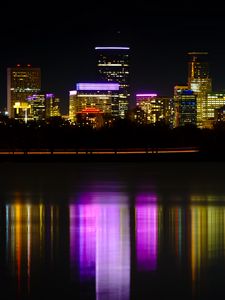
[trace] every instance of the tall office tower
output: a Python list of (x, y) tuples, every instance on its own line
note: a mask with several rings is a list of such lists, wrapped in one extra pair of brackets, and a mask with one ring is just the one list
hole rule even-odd
[(118, 83), (76, 83), (76, 90), (70, 91), (69, 113), (69, 117), (70, 121), (75, 123), (85, 125), (83, 124), (90, 125), (93, 127), (101, 127), (106, 121), (110, 123), (112, 122), (112, 111), (113, 107), (112, 103), (114, 103), (118, 97), (119, 85)]
[(179, 116), (180, 108), (180, 103), (181, 95), (183, 92), (184, 91), (189, 90), (187, 85), (177, 85), (175, 86), (174, 87), (174, 127), (178, 127), (180, 124)]
[(47, 93), (45, 96), (45, 101), (46, 113), (46, 117), (47, 119), (53, 117), (57, 117), (61, 116), (60, 105), (60, 99), (53, 94), (54, 93)]
[(197, 104), (196, 97), (195, 93), (191, 90), (185, 89), (181, 89), (179, 92), (178, 90), (177, 99), (178, 118), (176, 126), (183, 126), (189, 124), (196, 125), (197, 123)]
[(210, 76), (209, 68), (209, 64), (207, 58), (208, 52), (189, 52), (188, 55), (190, 56), (190, 60), (188, 63), (188, 88), (194, 92), (197, 96), (197, 126), (201, 128), (205, 128), (204, 120), (205, 122), (204, 109), (204, 103), (206, 100), (208, 92), (209, 94), (212, 90), (212, 80)]
[(95, 47), (97, 55), (97, 66), (99, 74), (100, 74), (101, 80), (113, 83), (119, 83), (119, 87), (118, 96), (116, 103), (114, 103), (113, 115), (115, 118), (119, 118), (124, 119), (126, 115), (129, 108), (130, 96), (130, 72), (129, 57), (129, 53), (130, 47)]
[(41, 87), (41, 72), (40, 68), (34, 68), (29, 65), (24, 67), (19, 65), (15, 67), (11, 68), (7, 68), (7, 108), (8, 114), (10, 118), (14, 118), (14, 104), (17, 102), (23, 103), (27, 101), (27, 97), (32, 95), (40, 91)]

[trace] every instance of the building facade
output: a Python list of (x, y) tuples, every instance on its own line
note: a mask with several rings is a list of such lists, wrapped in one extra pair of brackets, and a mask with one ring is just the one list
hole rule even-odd
[[(80, 123), (81, 118), (83, 123), (85, 116), (91, 121), (91, 126), (95, 128), (99, 124), (103, 125), (105, 119), (109, 122), (113, 122), (113, 108), (117, 98), (118, 97), (119, 85), (118, 83), (77, 83), (76, 90), (70, 91), (69, 112), (69, 118), (70, 122), (75, 123)], [(98, 121), (102, 118), (102, 122)], [(96, 119), (96, 124), (94, 123)], [(87, 123), (90, 123), (88, 120)]]
[(215, 115), (214, 119), (215, 117), (214, 121), (215, 119), (215, 124), (217, 124), (221, 122), (223, 122), (224, 124), (225, 120), (225, 105), (217, 109), (215, 109)]
[(130, 96), (130, 60), (129, 56), (130, 48), (128, 47), (95, 47), (97, 55), (97, 67), (100, 78), (103, 82), (115, 83), (119, 83), (119, 87), (118, 96), (113, 104), (113, 109), (112, 113), (115, 118), (119, 118), (124, 119), (126, 116), (129, 108)]
[(225, 92), (214, 92), (212, 93), (208, 93), (206, 100), (204, 103), (203, 107), (204, 127), (207, 128), (213, 128), (215, 121), (216, 123), (217, 117), (216, 115), (219, 110), (220, 112), (220, 108), (224, 107), (225, 103)]
[(182, 90), (177, 90), (177, 95), (176, 99), (177, 103), (176, 102), (177, 114), (176, 127), (178, 126), (193, 125), (197, 125), (197, 97), (193, 91), (192, 90), (184, 89), (180, 89)]
[(27, 98), (27, 102), (29, 103), (31, 108), (30, 117), (29, 119), (35, 121), (44, 121), (45, 119), (46, 113), (45, 98), (45, 94), (39, 93), (40, 94), (35, 94)]
[(45, 114), (46, 119), (54, 117), (60, 117), (61, 115), (60, 103), (60, 99), (57, 97), (52, 93), (48, 93), (46, 94), (45, 95), (45, 100), (46, 116)]
[(27, 97), (39, 92), (41, 89), (41, 72), (40, 68), (34, 68), (29, 65), (23, 66), (18, 65), (12, 68), (7, 68), (7, 108), (8, 114), (10, 118), (14, 118), (14, 104), (20, 102), (26, 102)]
[(212, 80), (210, 75), (208, 57), (208, 52), (189, 52), (188, 54), (190, 58), (189, 62), (188, 63), (188, 89), (192, 90), (196, 95), (197, 97), (197, 126), (201, 128), (205, 127), (204, 126), (204, 102), (206, 101), (207, 95), (208, 93), (212, 92)]
[(179, 113), (180, 97), (181, 95), (184, 90), (188, 90), (188, 86), (186, 85), (178, 85), (174, 86), (174, 127), (178, 127), (179, 125)]
[(138, 123), (143, 124), (150, 124), (159, 122), (163, 122), (168, 125), (172, 127), (173, 127), (174, 110), (173, 99), (169, 97), (164, 97), (156, 95), (158, 94), (152, 93), (148, 93), (144, 94), (136, 94), (136, 102), (137, 112), (141, 115), (138, 115), (135, 117)]

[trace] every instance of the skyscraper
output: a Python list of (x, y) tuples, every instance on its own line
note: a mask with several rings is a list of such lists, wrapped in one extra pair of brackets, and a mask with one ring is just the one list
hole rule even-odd
[(27, 97), (39, 92), (41, 88), (41, 73), (40, 68), (34, 68), (29, 65), (24, 67), (19, 65), (15, 67), (11, 68), (7, 68), (7, 108), (8, 114), (10, 118), (14, 118), (14, 104), (19, 102), (22, 103), (27, 102)]
[(118, 94), (117, 103), (114, 103), (114, 107), (118, 107), (114, 111), (114, 118), (125, 118), (127, 112), (129, 107), (130, 95), (130, 76), (129, 53), (130, 47), (95, 47), (97, 54), (97, 66), (100, 77), (103, 82), (119, 83), (119, 89)]
[(178, 114), (178, 118), (176, 126), (182, 126), (190, 124), (195, 125), (196, 125), (196, 115), (197, 117), (196, 110), (196, 96), (192, 90), (184, 89), (179, 89), (181, 90), (177, 90), (177, 95), (176, 95)]
[(208, 52), (189, 52), (188, 55), (190, 55), (190, 60), (188, 63), (188, 88), (194, 92), (196, 94), (197, 98), (197, 126), (201, 128), (204, 127), (204, 104), (207, 98), (207, 94), (211, 92), (212, 90), (212, 81), (210, 76), (208, 59), (207, 58)]

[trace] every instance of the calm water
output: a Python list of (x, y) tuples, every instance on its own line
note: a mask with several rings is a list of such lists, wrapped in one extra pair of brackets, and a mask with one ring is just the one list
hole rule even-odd
[(0, 163), (0, 283), (1, 299), (47, 299), (51, 298), (70, 299), (126, 300), (131, 299), (213, 299), (225, 297), (225, 163), (156, 163), (73, 163), (47, 163), (43, 164), (33, 163)]

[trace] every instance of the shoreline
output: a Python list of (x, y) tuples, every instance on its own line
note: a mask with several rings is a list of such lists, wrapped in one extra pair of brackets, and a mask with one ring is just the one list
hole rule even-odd
[(61, 154), (57, 153), (33, 154), (26, 153), (14, 154), (0, 154), (0, 162), (51, 162), (174, 162), (208, 162), (225, 161), (225, 157), (224, 153), (219, 153), (195, 152), (187, 153), (183, 152), (179, 153), (156, 153), (158, 152), (150, 153), (119, 153), (95, 154), (91, 152), (79, 154)]

